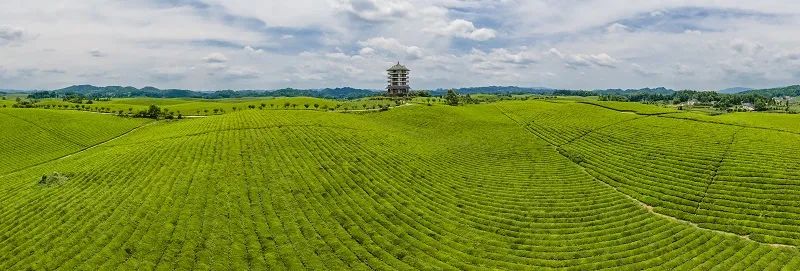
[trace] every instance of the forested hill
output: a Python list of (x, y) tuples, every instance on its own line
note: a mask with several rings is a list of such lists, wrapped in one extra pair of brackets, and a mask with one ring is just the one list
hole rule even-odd
[(753, 94), (761, 96), (770, 97), (793, 96), (800, 96), (800, 85), (792, 85), (794, 86), (780, 87), (782, 88), (761, 89), (745, 91), (739, 94)]
[(140, 89), (133, 87), (112, 86), (100, 87), (89, 85), (76, 85), (56, 90), (35, 92), (29, 96), (33, 98), (47, 98), (64, 97), (72, 95), (76, 95), (90, 97), (111, 97), (115, 98), (130, 97), (178, 98), (206, 98), (210, 99), (219, 98), (262, 97), (297, 97), (301, 96), (310, 97), (342, 99), (359, 98), (378, 95), (380, 92), (364, 89), (346, 88), (329, 88), (316, 90), (308, 89), (296, 89), (288, 88), (270, 91), (266, 90), (238, 90), (196, 91), (181, 89), (160, 89), (153, 87), (145, 87)]
[[(459, 88), (454, 90), (460, 94), (528, 94), (548, 94), (553, 93), (554, 89), (543, 87), (529, 87), (507, 86), (487, 86), (483, 87), (477, 87)], [(448, 90), (440, 88), (432, 91), (431, 94), (437, 96), (444, 95)]]
[(629, 89), (624, 90), (620, 89), (614, 89), (596, 90), (592, 91), (597, 95), (637, 95), (650, 94), (671, 95), (675, 93), (674, 90), (663, 87), (658, 87), (656, 88)]

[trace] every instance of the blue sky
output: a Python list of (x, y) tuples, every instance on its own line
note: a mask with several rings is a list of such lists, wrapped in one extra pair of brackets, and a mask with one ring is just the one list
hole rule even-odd
[(513, 0), (209, 0), (80, 1), (10, 0), (0, 2), (0, 88), (51, 89), (76, 84), (154, 86), (162, 88), (229, 89), (321, 88), (347, 86), (377, 89), (384, 88), (384, 70), (398, 60), (412, 68), (412, 87), (420, 89), (493, 85), (542, 86), (574, 89), (661, 87), (681, 89), (720, 89), (734, 86), (767, 87), (800, 84), (800, 3), (796, 1), (745, 1)]

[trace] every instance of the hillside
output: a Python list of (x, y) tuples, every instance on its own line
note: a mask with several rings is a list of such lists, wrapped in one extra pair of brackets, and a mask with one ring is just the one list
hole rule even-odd
[[(607, 103), (588, 104), (565, 100), (504, 102), (469, 106), (406, 106), (379, 113), (346, 114), (307, 110), (245, 110), (203, 118), (130, 125), (126, 119), (85, 112), (70, 112), (87, 118), (78, 127), (107, 127), (115, 119), (124, 130), (139, 127), (111, 140), (95, 139), (85, 144), (96, 147), (30, 168), (15, 168), (0, 177), (0, 190), (14, 192), (0, 195), (0, 269), (118, 269), (349, 270), (440, 269), (444, 270), (637, 269), (797, 270), (800, 266), (800, 202), (800, 167), (800, 155), (783, 151), (800, 143), (800, 134), (719, 121), (673, 118), (669, 111)], [(55, 110), (3, 109), (0, 116), (15, 115), (47, 128), (52, 122), (36, 122)], [(36, 184), (43, 175), (54, 172), (71, 176), (63, 184), (51, 186)], [(69, 136), (71, 127), (53, 126), (53, 133), (77, 142), (82, 136)], [(16, 128), (7, 134), (22, 138), (29, 133)]]
[(0, 144), (5, 151), (0, 157), (0, 174), (6, 173), (49, 161), (90, 147), (118, 136), (132, 130), (149, 121), (140, 119), (123, 119), (104, 115), (70, 111), (59, 111), (32, 109), (27, 110), (0, 109), (0, 123), (4, 129), (0, 136)]
[(730, 88), (719, 90), (719, 93), (728, 94), (735, 94), (751, 90), (753, 90), (753, 88), (741, 87), (732, 87), (734, 88)]
[(800, 85), (795, 85), (791, 86), (783, 87), (779, 88), (765, 89), (751, 90), (740, 93), (742, 94), (752, 94), (769, 97), (773, 97), (790, 96), (795, 97), (800, 96)]
[[(552, 93), (553, 89), (549, 88), (541, 87), (528, 87), (506, 86), (488, 86), (484, 87), (475, 87), (461, 88), (455, 89), (456, 92), (464, 95), (469, 94), (543, 94)], [(432, 95), (438, 96), (442, 96), (447, 93), (447, 89), (438, 89), (431, 92)]]
[(307, 89), (293, 89), (289, 88), (276, 90), (237, 90), (197, 91), (181, 89), (160, 89), (153, 87), (145, 87), (140, 89), (133, 87), (112, 86), (100, 87), (89, 85), (76, 85), (51, 91), (42, 91), (33, 93), (32, 97), (37, 98), (43, 98), (62, 97), (70, 95), (80, 95), (90, 97), (106, 97), (119, 98), (140, 97), (163, 98), (201, 98), (210, 99), (231, 98), (254, 97), (311, 97), (337, 99), (350, 99), (367, 97), (376, 95), (376, 91), (361, 89), (356, 89), (347, 87), (343, 88)]

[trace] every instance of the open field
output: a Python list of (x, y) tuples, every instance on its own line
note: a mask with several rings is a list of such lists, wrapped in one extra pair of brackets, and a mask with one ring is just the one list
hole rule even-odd
[(382, 106), (396, 106), (395, 101), (364, 98), (353, 100), (337, 100), (303, 97), (279, 98), (267, 97), (269, 98), (242, 98), (220, 99), (172, 98), (167, 99), (155, 98), (118, 98), (108, 101), (103, 100), (94, 101), (90, 104), (84, 103), (78, 104), (57, 99), (41, 99), (36, 106), (54, 109), (73, 109), (77, 106), (82, 107), (82, 110), (112, 112), (135, 113), (139, 111), (147, 110), (150, 105), (156, 105), (177, 114), (201, 116), (222, 114), (251, 108), (265, 110), (283, 110), (288, 109), (299, 110), (346, 111), (372, 109)]
[[(686, 270), (800, 270), (800, 134), (800, 116), (741, 113), (710, 116), (639, 104), (572, 99), (510, 101), (457, 107), (417, 104), (369, 114), (344, 114), (311, 110), (283, 110), (283, 100), (277, 100), (282, 110), (242, 110), (219, 115), (176, 121), (132, 119), (79, 111), (0, 108), (0, 143), (7, 152), (0, 159), (0, 264), (2, 270), (144, 269), (285, 270), (312, 269), (349, 270), (439, 269), (448, 270), (612, 269), (619, 270), (663, 269)], [(255, 100), (224, 102), (161, 100), (117, 100), (106, 102), (111, 107), (146, 106), (154, 102), (178, 112), (261, 103)], [(55, 172), (67, 177), (60, 184), (39, 185), (41, 177)]]

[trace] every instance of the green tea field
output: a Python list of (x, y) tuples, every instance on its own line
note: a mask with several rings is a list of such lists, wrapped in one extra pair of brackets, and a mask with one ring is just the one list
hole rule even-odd
[[(322, 110), (284, 110), (283, 100), (276, 100), (275, 110), (250, 109), (233, 102), (242, 109), (211, 116), (177, 120), (147, 120), (72, 110), (0, 108), (0, 270), (551, 270), (800, 270), (800, 116), (743, 113), (709, 116), (632, 103), (567, 100), (506, 101), (464, 106), (417, 103), (380, 112), (341, 113)], [(233, 106), (221, 102), (183, 101), (163, 106), (186, 112)], [(109, 101), (110, 108), (146, 107), (149, 101)], [(309, 99), (308, 103), (337, 104)]]

